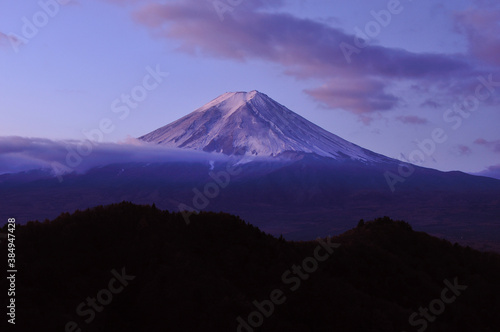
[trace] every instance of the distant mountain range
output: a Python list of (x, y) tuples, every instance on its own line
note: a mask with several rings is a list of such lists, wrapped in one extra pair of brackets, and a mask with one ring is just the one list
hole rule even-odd
[(4, 217), (16, 217), (24, 222), (35, 219), (53, 218), (62, 212), (119, 202), (124, 200), (144, 204), (156, 204), (159, 208), (177, 211), (186, 210), (184, 217), (187, 224), (194, 212), (203, 210), (222, 211), (236, 214), (267, 232), (287, 238), (306, 240), (346, 231), (360, 220), (386, 216), (407, 221), (416, 229), (481, 249), (500, 251), (500, 180), (470, 175), (460, 172), (444, 172), (403, 163), (360, 147), (324, 130), (258, 91), (224, 94), (184, 117), (139, 138), (142, 141), (164, 147), (200, 151), (200, 159), (163, 162), (137, 162), (108, 164), (91, 169), (84, 174), (68, 173), (60, 184), (49, 171), (38, 170), (0, 175), (0, 198)]

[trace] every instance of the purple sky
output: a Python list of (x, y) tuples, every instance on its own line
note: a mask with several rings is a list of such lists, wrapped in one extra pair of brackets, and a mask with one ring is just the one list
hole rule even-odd
[[(415, 163), (442, 170), (483, 171), (500, 172), (500, 17), (499, 1), (477, 0), (436, 1), (429, 0), (373, 1), (197, 0), (168, 1), (128, 0), (40, 0), (27, 0), (0, 4), (0, 135), (42, 138), (52, 140), (83, 140), (87, 137), (100, 138), (107, 142), (125, 142), (129, 136), (138, 137), (187, 114), (225, 92), (259, 90), (318, 125), (356, 144), (394, 158), (406, 158)], [(90, 135), (100, 127), (107, 129), (101, 137)], [(440, 142), (433, 141), (433, 133), (441, 128)], [(6, 146), (10, 139), (3, 139), (0, 151), (11, 151)], [(16, 138), (15, 142), (40, 142)]]

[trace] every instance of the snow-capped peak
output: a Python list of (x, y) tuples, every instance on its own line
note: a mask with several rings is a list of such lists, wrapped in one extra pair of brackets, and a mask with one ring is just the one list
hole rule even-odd
[(225, 112), (225, 116), (229, 116), (237, 110), (259, 94), (259, 91), (254, 90), (250, 92), (227, 92), (218, 97), (200, 108), (193, 112), (203, 112), (211, 108), (211, 107), (218, 106), (220, 110)]
[(139, 138), (142, 140), (172, 147), (176, 147), (223, 153), (229, 155), (277, 156), (287, 152), (296, 152), (313, 153), (324, 156), (340, 159), (350, 158), (367, 161), (386, 161), (390, 159), (374, 153), (349, 142), (325, 130), (286, 108), (263, 93), (254, 90), (249, 92), (227, 92), (182, 118)]

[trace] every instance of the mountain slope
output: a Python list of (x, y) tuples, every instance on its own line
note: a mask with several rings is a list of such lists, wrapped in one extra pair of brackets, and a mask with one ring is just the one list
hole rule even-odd
[[(236, 331), (238, 325), (237, 316), (246, 319), (256, 308), (253, 301), (264, 303), (275, 289), (281, 290), (286, 299), (253, 331), (364, 331), (369, 332), (416, 331), (422, 323), (410, 325), (408, 317), (441, 296), (447, 280), (467, 287), (428, 325), (427, 331), (497, 331), (500, 324), (500, 258), (497, 254), (482, 253), (413, 231), (405, 222), (395, 222), (385, 218), (366, 223), (331, 239), (331, 243), (341, 244), (311, 270), (311, 262), (316, 253), (324, 257), (327, 252), (317, 241), (290, 242), (271, 237), (236, 217), (226, 214), (205, 213), (195, 216), (189, 226), (185, 224), (180, 213), (170, 213), (153, 207), (121, 203), (63, 215), (50, 222), (30, 224), (16, 227), (16, 250), (19, 272), (16, 286), (17, 326), (19, 331), (63, 331), (70, 320), (86, 331)], [(132, 279), (109, 299), (106, 295), (114, 271), (124, 271)], [(90, 306), (75, 309), (90, 298), (96, 298), (109, 303), (97, 307), (94, 318), (88, 322)], [(283, 274), (294, 266), (299, 267), (300, 275), (295, 271), (283, 282)], [(0, 286), (8, 290), (7, 279), (3, 277)], [(7, 244), (3, 241), (0, 245), (6, 251)], [(439, 307), (433, 306), (430, 313), (437, 311)]]
[(6, 218), (14, 217), (21, 222), (54, 218), (65, 210), (69, 212), (102, 204), (109, 204), (125, 200), (140, 204), (156, 204), (159, 208), (177, 211), (190, 207), (197, 210), (226, 212), (236, 214), (267, 232), (293, 240), (309, 240), (321, 236), (343, 232), (360, 219), (374, 218), (385, 215), (408, 221), (415, 229), (480, 249), (500, 251), (500, 181), (456, 172), (447, 173), (416, 167), (414, 174), (398, 185), (395, 193), (390, 190), (383, 175), (387, 169), (397, 173), (397, 165), (383, 164), (373, 165), (355, 161), (341, 161), (306, 153), (303, 158), (290, 161), (258, 160), (235, 166), (236, 173), (229, 178), (226, 186), (223, 174), (231, 164), (220, 162), (181, 162), (116, 164), (93, 169), (84, 174), (68, 174), (61, 183), (50, 175), (43, 179), (23, 181), (26, 174), (0, 175), (0, 200), (3, 204), (1, 214)]
[(313, 153), (338, 159), (353, 159), (368, 162), (387, 162), (391, 159), (362, 148), (343, 139), (323, 129), (307, 120), (278, 103), (264, 94), (257, 91), (225, 93), (202, 107), (178, 120), (156, 130), (139, 138), (144, 141), (175, 147), (186, 148), (228, 154), (263, 156), (277, 156), (287, 152), (298, 152)]

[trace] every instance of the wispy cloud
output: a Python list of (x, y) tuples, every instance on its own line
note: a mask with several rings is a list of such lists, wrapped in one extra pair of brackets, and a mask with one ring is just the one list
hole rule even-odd
[(428, 120), (424, 118), (416, 116), (412, 116), (410, 115), (408, 116), (400, 116), (396, 117), (396, 120), (406, 124), (418, 124), (416, 125), (427, 124), (428, 122)]
[[(189, 150), (166, 148), (162, 146), (145, 143), (131, 138), (127, 142), (117, 143), (90, 143), (90, 141), (79, 141), (73, 140), (55, 141), (47, 139), (12, 136), (13, 137), (0, 137), (0, 174), (17, 172), (35, 169), (54, 169), (53, 165), (56, 163), (77, 172), (82, 173), (94, 167), (116, 163), (145, 162), (167, 162), (181, 160), (185, 161), (208, 160), (219, 160), (227, 157), (221, 155)], [(80, 157), (81, 161), (76, 165), (70, 164), (75, 162)]]
[(0, 47), (4, 47), (9, 45), (10, 43), (10, 38), (7, 34), (0, 32)]
[(428, 99), (419, 105), (421, 106), (419, 107), (425, 107), (434, 108), (434, 109), (442, 107), (442, 105), (436, 101), (432, 100), (433, 99)]
[(474, 143), (478, 145), (481, 145), (490, 149), (495, 152), (500, 153), (500, 140), (496, 140), (490, 141), (487, 140), (482, 138), (479, 138), (475, 140)]
[[(370, 45), (363, 49), (352, 64), (347, 64), (344, 55), (339, 47), (341, 42), (352, 43), (354, 36), (322, 22), (296, 17), (282, 12), (262, 10), (265, 2), (255, 1), (246, 1), (229, 13), (223, 22), (219, 20), (211, 3), (190, 0), (162, 3), (149, 3), (139, 7), (133, 14), (135, 20), (152, 31), (159, 38), (174, 39), (180, 42), (179, 50), (195, 55), (215, 57), (243, 61), (258, 59), (281, 64), (285, 73), (298, 79), (314, 79), (320, 82), (317, 86), (304, 91), (328, 108), (348, 110), (366, 120), (376, 112), (392, 110), (401, 106), (401, 98), (391, 90), (391, 85), (399, 81), (412, 82), (425, 87), (435, 87), (455, 100), (470, 93), (477, 85), (472, 82), (481, 72), (470, 57), (453, 54), (414, 53), (401, 49)], [(279, 6), (281, 1), (273, 1), (272, 6)]]
[(383, 111), (392, 109), (398, 104), (399, 100), (396, 96), (389, 94), (384, 91), (385, 87), (383, 83), (372, 80), (352, 80), (346, 79), (344, 80), (330, 80), (324, 85), (314, 89), (306, 89), (305, 92), (315, 98), (326, 106), (333, 108), (340, 108), (348, 110), (359, 115), (363, 115), (375, 111)]
[(458, 145), (456, 148), (459, 155), (463, 156), (466, 155), (470, 155), (472, 153), (472, 149), (469, 147), (465, 145)]
[(488, 8), (484, 8), (480, 9), (472, 8), (456, 13), (454, 17), (456, 26), (456, 30), (464, 35), (468, 42), (468, 49), (470, 54), (488, 63), (495, 65), (500, 65), (500, 36), (500, 26), (498, 23), (500, 20), (500, 10), (498, 3), (494, 5), (490, 3)]
[(488, 167), (484, 170), (474, 174), (479, 175), (486, 176), (498, 179), (500, 179), (500, 164), (496, 164), (498, 165), (493, 165)]
[(103, 0), (103, 1), (117, 5), (124, 6), (135, 4), (140, 4), (149, 3), (153, 2), (150, 0)]

